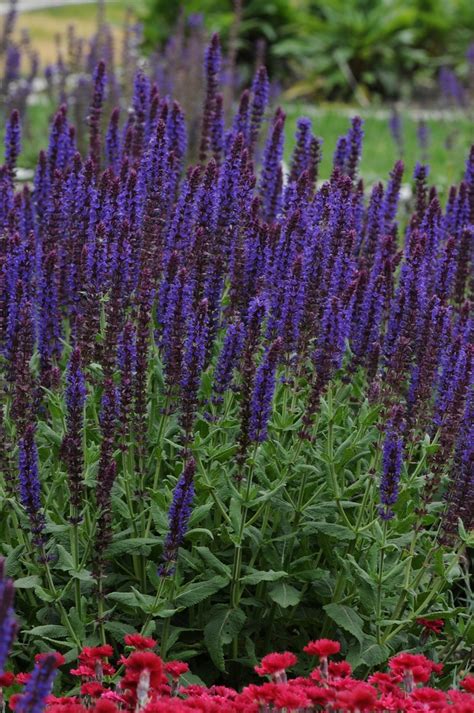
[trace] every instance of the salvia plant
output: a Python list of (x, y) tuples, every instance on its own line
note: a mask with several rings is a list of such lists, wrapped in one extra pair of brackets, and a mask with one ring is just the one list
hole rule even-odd
[[(474, 147), (443, 206), (425, 164), (416, 165), (409, 219), (397, 220), (404, 163), (397, 161), (387, 181), (365, 188), (359, 176), (364, 130), (357, 116), (337, 144), (330, 179), (317, 180), (323, 145), (307, 118), (299, 119), (292, 160), (284, 166), (285, 112), (269, 109), (268, 75), (261, 67), (228, 122), (221, 92), (222, 54), (216, 34), (206, 49), (197, 163), (182, 107), (138, 70), (127, 117), (107, 107), (116, 90), (107, 61), (100, 60), (91, 72), (86, 146), (79, 152), (68, 106), (62, 103), (52, 120), (48, 145), (40, 152), (32, 185), (15, 186), (15, 171), (22, 144), (17, 112), (12, 113), (5, 132), (5, 164), (0, 168), (1, 544), (7, 575), (17, 577), (16, 609), (23, 631), (12, 653), (21, 661), (31, 641), (48, 651), (53, 646), (71, 662), (78, 654), (137, 633), (160, 640), (160, 657), (193, 660), (193, 669), (209, 682), (239, 681), (267, 650), (300, 649), (313, 636), (338, 638), (349, 666), (366, 674), (401, 650), (444, 664), (450, 682), (466, 665), (473, 634), (469, 565), (473, 511), (473, 350), (472, 281), (474, 221)], [(39, 711), (56, 671), (50, 657), (42, 657), (17, 706)], [(157, 680), (150, 684), (154, 668), (131, 667), (128, 707), (161, 685), (162, 663), (156, 663)], [(269, 697), (248, 710), (292, 709), (296, 704)], [(81, 654), (100, 684), (98, 660)], [(10, 643), (13, 628), (8, 616), (0, 647)], [(371, 710), (351, 701), (344, 710)], [(269, 672), (283, 682), (284, 666)]]
[[(52, 651), (36, 654), (32, 673), (6, 671), (0, 661), (0, 696), (4, 707), (6, 698), (10, 710), (58, 713), (117, 713), (121, 711), (144, 711), (148, 713), (183, 713), (187, 711), (263, 713), (282, 713), (310, 711), (395, 711), (411, 713), (435, 711), (450, 713), (469, 713), (474, 702), (474, 676), (468, 675), (458, 679), (457, 684), (445, 691), (430, 684), (442, 673), (443, 664), (434, 662), (422, 654), (403, 652), (389, 658), (387, 672), (375, 671), (365, 681), (354, 677), (348, 660), (334, 660), (341, 650), (340, 642), (325, 638), (309, 641), (303, 648), (303, 655), (300, 659), (289, 651), (268, 653), (254, 668), (255, 675), (267, 681), (247, 683), (240, 691), (225, 685), (206, 685), (190, 671), (189, 664), (182, 660), (166, 660), (156, 654), (157, 640), (135, 632), (124, 636), (125, 651), (115, 664), (116, 653), (111, 645), (84, 646), (78, 654), (78, 664), (68, 672), (74, 683), (72, 690), (64, 696), (64, 682), (54, 686), (58, 672), (60, 682), (66, 659), (59, 651)], [(12, 631), (13, 611), (12, 603), (13, 583), (4, 577), (2, 570), (0, 582), (1, 632)], [(443, 626), (443, 620), (422, 620), (418, 623), (427, 631), (438, 633)], [(1, 654), (7, 654), (11, 641), (6, 641)]]

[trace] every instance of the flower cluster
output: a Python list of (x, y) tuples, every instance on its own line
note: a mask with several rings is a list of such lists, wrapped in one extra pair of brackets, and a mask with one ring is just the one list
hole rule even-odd
[[(119, 680), (113, 677), (116, 669), (107, 661), (113, 656), (113, 648), (107, 645), (83, 649), (79, 656), (80, 666), (69, 672), (81, 682), (74, 695), (63, 696), (50, 693), (56, 668), (64, 666), (64, 657), (54, 652), (37, 656), (35, 669), (31, 675), (7, 673), (0, 678), (0, 687), (4, 689), (11, 710), (56, 713), (117, 713), (121, 711), (142, 711), (146, 713), (185, 713), (189, 711), (240, 713), (278, 713), (328, 711), (344, 713), (395, 711), (399, 713), (469, 713), (474, 707), (474, 678), (470, 676), (460, 679), (458, 687), (442, 690), (435, 687), (433, 680), (443, 668), (421, 654), (403, 653), (389, 659), (388, 672), (376, 671), (365, 681), (355, 678), (349, 663), (345, 660), (333, 661), (328, 659), (339, 653), (340, 645), (337, 641), (322, 639), (310, 642), (304, 649), (306, 656), (301, 661), (291, 652), (267, 654), (255, 668), (257, 675), (269, 679), (265, 682), (249, 684), (239, 691), (224, 685), (189, 684), (185, 679), (190, 667), (183, 661), (164, 661), (154, 650), (158, 642), (140, 634), (130, 634), (125, 637), (125, 645), (132, 651), (117, 660), (123, 672)], [(288, 670), (297, 667), (306, 673), (289, 678)], [(20, 693), (10, 693), (12, 686), (25, 686)], [(320, 662), (314, 667), (314, 656)]]

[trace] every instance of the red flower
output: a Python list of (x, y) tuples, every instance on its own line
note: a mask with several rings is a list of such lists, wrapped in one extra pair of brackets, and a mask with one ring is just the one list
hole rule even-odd
[(115, 713), (119, 710), (114, 702), (105, 698), (100, 698), (96, 703), (93, 709), (94, 713)]
[(261, 665), (255, 667), (256, 673), (261, 676), (280, 674), (288, 668), (296, 664), (297, 658), (292, 652), (285, 652), (281, 653), (270, 653), (261, 660)]
[(420, 618), (415, 621), (420, 625), (420, 626), (437, 634), (441, 633), (445, 623), (443, 619), (432, 619), (432, 620), (424, 618)]
[(70, 674), (74, 676), (80, 676), (84, 678), (95, 678), (95, 670), (92, 666), (81, 665), (76, 669), (71, 669)]
[(99, 682), (93, 681), (91, 682), (87, 682), (82, 685), (80, 690), (83, 696), (89, 696), (92, 698), (99, 698), (105, 690), (103, 686)]
[(60, 653), (56, 651), (52, 651), (54, 652), (42, 653), (36, 654), (34, 658), (35, 662), (37, 663), (43, 660), (48, 656), (53, 655), (56, 661), (56, 668), (58, 668), (65, 663), (65, 657)]
[(27, 683), (31, 677), (32, 673), (22, 673), (24, 672), (17, 674), (15, 678), (15, 683), (21, 685), (23, 685)]
[(304, 647), (303, 651), (309, 654), (309, 655), (318, 656), (321, 658), (326, 658), (331, 655), (337, 654), (340, 650), (340, 646), (339, 642), (328, 639), (318, 639), (320, 640), (311, 641)]
[(11, 686), (14, 682), (15, 680), (15, 675), (11, 672), (4, 672), (0, 677), (0, 688), (7, 688)]
[(18, 703), (22, 696), (22, 694), (18, 693), (11, 695), (8, 702), (10, 709), (14, 711)]
[(429, 706), (429, 710), (432, 711), (440, 710), (444, 708), (446, 701), (446, 695), (441, 691), (428, 687), (420, 688), (414, 690), (411, 695), (411, 700), (422, 703)]
[(460, 683), (461, 688), (462, 688), (469, 693), (474, 694), (474, 675), (467, 675)]
[(273, 703), (279, 708), (283, 708), (290, 710), (309, 707), (311, 705), (311, 701), (306, 696), (304, 691), (300, 689), (291, 687), (287, 684), (278, 684)]
[(150, 688), (156, 688), (161, 683), (163, 674), (163, 664), (161, 658), (152, 652), (142, 652), (138, 651), (131, 654), (125, 662), (126, 674), (121, 684), (124, 689), (136, 689), (141, 673), (148, 670), (150, 677)]
[(89, 665), (94, 664), (99, 661), (102, 661), (107, 658), (113, 656), (113, 648), (109, 645), (105, 644), (105, 645), (94, 647), (84, 647), (80, 653), (78, 658), (81, 663), (85, 663)]
[(339, 692), (336, 699), (336, 707), (341, 707), (345, 710), (350, 711), (372, 711), (377, 700), (377, 690), (369, 684), (362, 682), (358, 682), (348, 690), (342, 691)]
[(177, 661), (170, 661), (164, 664), (164, 668), (165, 672), (169, 674), (173, 679), (178, 680), (180, 676), (189, 671), (189, 665), (184, 662), (176, 660)]
[(149, 637), (145, 637), (138, 633), (134, 634), (128, 634), (124, 637), (124, 641), (126, 645), (135, 649), (140, 650), (153, 649), (157, 643), (154, 639)]
[(402, 674), (408, 671), (412, 671), (416, 668), (420, 668), (427, 669), (431, 673), (433, 663), (423, 655), (419, 654), (402, 653), (392, 657), (389, 661), (389, 668), (395, 673)]
[(328, 668), (329, 674), (334, 677), (344, 678), (351, 676), (352, 671), (352, 667), (349, 663), (345, 661), (339, 662), (330, 662)]
[(397, 684), (401, 682), (403, 679), (401, 675), (393, 675), (386, 673), (380, 672), (376, 672), (368, 678), (368, 682), (373, 685), (377, 687), (382, 693), (392, 693), (399, 690), (399, 686)]
[(241, 697), (246, 700), (256, 703), (260, 706), (264, 706), (273, 701), (279, 684), (272, 682), (267, 682), (260, 686), (252, 684), (248, 685), (243, 691)]

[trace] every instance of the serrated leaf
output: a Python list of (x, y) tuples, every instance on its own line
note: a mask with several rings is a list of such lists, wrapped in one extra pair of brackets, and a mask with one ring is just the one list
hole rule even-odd
[(51, 637), (60, 638), (58, 639), (66, 638), (68, 634), (67, 630), (64, 626), (60, 625), (41, 625), (43, 626), (38, 626), (26, 632), (24, 632), (30, 636)]
[(332, 523), (320, 522), (315, 522), (304, 526), (305, 532), (309, 531), (311, 532), (316, 531), (340, 541), (349, 541), (355, 538), (354, 532), (348, 528), (344, 526)]
[(276, 603), (283, 608), (296, 605), (301, 601), (302, 593), (294, 587), (284, 582), (280, 582), (269, 590), (269, 597)]
[(74, 563), (73, 559), (71, 555), (62, 545), (58, 544), (57, 547), (58, 558), (55, 563), (54, 568), (64, 571), (74, 570)]
[(255, 585), (261, 582), (272, 582), (277, 581), (288, 576), (288, 573), (284, 571), (275, 571), (271, 570), (265, 571), (259, 571), (255, 570), (251, 573), (247, 574), (240, 579), (241, 583), (246, 584)]
[(15, 589), (27, 589), (32, 588), (41, 583), (40, 577), (37, 575), (32, 575), (24, 577), (17, 579), (16, 578), (14, 582), (15, 586)]
[(42, 587), (36, 584), (35, 589), (35, 593), (38, 598), (42, 601), (47, 602), (49, 603), (54, 601), (54, 597), (46, 590)]
[(323, 607), (327, 614), (336, 624), (336, 625), (350, 633), (362, 644), (364, 637), (362, 629), (363, 621), (355, 611), (351, 607), (334, 603), (330, 603)]
[(234, 637), (238, 635), (244, 624), (246, 619), (244, 612), (238, 609), (229, 608), (224, 605), (218, 605), (212, 609), (210, 620), (204, 629), (204, 640), (206, 647), (213, 662), (219, 670), (225, 671), (225, 667), (223, 647), (231, 643)]
[(204, 600), (224, 587), (228, 584), (228, 579), (221, 576), (216, 576), (208, 580), (188, 584), (182, 592), (175, 597), (174, 603), (178, 608), (183, 609), (196, 604)]
[(160, 540), (157, 538), (130, 538), (123, 540), (113, 542), (108, 548), (108, 556), (114, 556), (122, 554), (141, 554), (145, 555), (149, 554), (151, 547), (159, 544)]
[(375, 643), (366, 643), (361, 649), (361, 661), (371, 668), (378, 666), (386, 661), (390, 653), (389, 647)]

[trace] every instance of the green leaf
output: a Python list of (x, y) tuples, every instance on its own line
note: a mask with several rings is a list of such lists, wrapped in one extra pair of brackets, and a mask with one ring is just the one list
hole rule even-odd
[(112, 542), (108, 549), (108, 555), (113, 556), (124, 554), (139, 554), (148, 555), (150, 552), (150, 548), (159, 544), (161, 540), (157, 538), (142, 538), (139, 537), (135, 538), (128, 538), (124, 540)]
[(361, 661), (371, 668), (378, 666), (386, 661), (390, 653), (389, 647), (375, 643), (369, 643), (366, 639), (366, 644), (362, 647), (361, 656)]
[(283, 608), (297, 605), (300, 601), (302, 597), (302, 593), (292, 586), (284, 582), (280, 582), (270, 589), (269, 595), (272, 600)]
[(235, 636), (237, 636), (244, 624), (246, 619), (244, 612), (239, 609), (232, 609), (222, 604), (213, 608), (211, 612), (211, 617), (204, 629), (204, 642), (212, 660), (219, 670), (225, 671), (225, 667), (223, 646), (231, 643)]
[(196, 604), (206, 599), (224, 587), (228, 584), (228, 577), (216, 576), (206, 581), (195, 582), (187, 585), (182, 592), (175, 597), (174, 603), (178, 608), (183, 609)]
[(261, 582), (273, 582), (279, 580), (288, 576), (288, 573), (284, 571), (275, 571), (271, 570), (267, 571), (261, 571), (253, 570), (253, 572), (246, 575), (242, 577), (240, 581), (244, 584), (255, 585)]
[(42, 626), (38, 626), (26, 632), (29, 636), (52, 637), (61, 639), (66, 638), (68, 634), (67, 630), (64, 626), (60, 625), (44, 625)]
[(71, 555), (62, 545), (58, 544), (57, 546), (58, 558), (54, 566), (56, 570), (57, 569), (64, 571), (68, 571), (74, 569), (74, 563), (73, 559)]
[(212, 533), (209, 529), (200, 527), (196, 527), (188, 530), (186, 534), (186, 539), (190, 539), (191, 541), (195, 540), (200, 541), (198, 540), (202, 538), (200, 536), (204, 535), (211, 540), (214, 540), (214, 537)]
[(315, 522), (305, 526), (304, 531), (316, 531), (340, 541), (346, 541), (353, 540), (355, 536), (354, 532), (348, 528), (344, 526), (336, 524), (323, 522)]
[(229, 578), (231, 574), (231, 570), (229, 566), (223, 563), (210, 551), (208, 547), (202, 546), (197, 546), (193, 548), (193, 552), (197, 552), (199, 555), (208, 566), (215, 571), (220, 573), (221, 575)]
[(27, 589), (32, 588), (41, 583), (40, 577), (37, 575), (31, 575), (29, 576), (23, 577), (15, 580), (14, 585), (15, 583), (15, 589)]
[(109, 632), (114, 639), (122, 644), (125, 635), (130, 633), (134, 633), (137, 628), (130, 625), (115, 621), (106, 621), (104, 625), (105, 630)]
[(47, 602), (49, 603), (54, 601), (54, 597), (46, 590), (42, 587), (36, 584), (35, 589), (35, 593), (38, 598), (42, 601)]
[(362, 629), (363, 621), (351, 607), (334, 603), (330, 603), (323, 607), (327, 614), (336, 624), (336, 625), (352, 634), (361, 644), (365, 636), (364, 635)]

